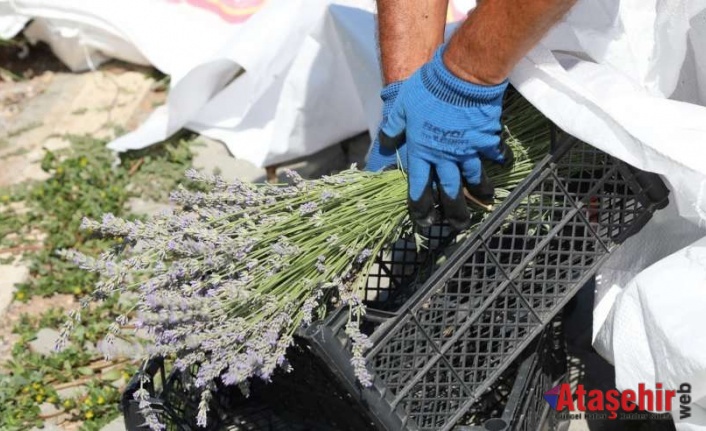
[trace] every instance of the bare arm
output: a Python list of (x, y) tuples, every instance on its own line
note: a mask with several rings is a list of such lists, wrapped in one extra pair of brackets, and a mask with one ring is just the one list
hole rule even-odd
[(485, 0), (480, 2), (452, 38), (444, 54), (444, 62), (451, 72), (462, 79), (478, 84), (491, 85), (500, 83), (507, 77), (516, 64), (574, 4), (577, 0)]
[(448, 4), (448, 0), (377, 0), (378, 16), (378, 33), (380, 48), (384, 82), (387, 84), (406, 79), (420, 67), (432, 58), (434, 52), (443, 41)]

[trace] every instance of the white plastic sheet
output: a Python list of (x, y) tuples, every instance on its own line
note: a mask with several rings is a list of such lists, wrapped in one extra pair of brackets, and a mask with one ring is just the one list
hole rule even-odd
[(706, 430), (706, 332), (704, 328), (706, 312), (706, 237), (651, 266), (629, 282), (623, 291), (608, 292), (608, 296), (616, 293), (615, 305), (604, 309), (599, 305), (594, 314), (606, 314), (613, 324), (604, 326), (597, 335), (597, 343), (616, 365), (616, 385), (619, 389), (636, 388), (641, 382), (654, 389), (656, 383), (662, 383), (665, 388), (676, 389), (685, 384), (689, 385), (691, 402), (682, 406), (676, 401), (672, 413), (679, 430)]
[(22, 16), (14, 15), (0, 15), (0, 39), (11, 39), (23, 29), (28, 21), (28, 18)]
[(206, 8), (206, 4), (229, 3), (233, 1), (210, 2), (202, 0), (0, 0), (0, 16), (33, 19), (26, 33), (30, 38), (47, 42), (62, 61), (73, 70), (84, 70), (94, 67), (109, 58), (116, 58), (139, 64), (151, 64), (165, 73), (179, 77), (201, 62), (209, 58), (223, 46), (233, 31), (239, 27), (239, 23), (224, 18), (216, 12)]
[(284, 162), (316, 152), (334, 143), (365, 130), (363, 111), (352, 82), (351, 71), (346, 65), (346, 51), (340, 48), (327, 19), (329, 0), (289, 0), (269, 3), (244, 26), (239, 27), (222, 49), (209, 60), (199, 64), (173, 83), (166, 109), (158, 110), (141, 129), (110, 144), (110, 148), (118, 150), (135, 149), (163, 139), (183, 127), (223, 141), (235, 156), (262, 166)]
[[(48, 42), (60, 58), (75, 71), (93, 67), (111, 56), (137, 63), (151, 63), (172, 77), (172, 86), (167, 106), (157, 111), (139, 130), (112, 143), (110, 147), (118, 151), (141, 148), (164, 139), (183, 126), (224, 142), (235, 156), (262, 166), (284, 162), (313, 153), (366, 129), (365, 112), (352, 84), (352, 70), (346, 67), (348, 54), (340, 45), (345, 42), (329, 37), (335, 32), (329, 19), (329, 4), (352, 5), (371, 12), (375, 0), (247, 0), (129, 0), (122, 2), (106, 0), (0, 0), (0, 13), (35, 18), (27, 33), (30, 38)], [(214, 14), (213, 7), (227, 9), (234, 6), (254, 12), (247, 25), (241, 25), (245, 20), (225, 20), (222, 14)], [(474, 3), (468, 0), (451, 0), (449, 20), (461, 18)], [(379, 87), (380, 81), (377, 75), (373, 83)], [(375, 45), (371, 39), (370, 49), (375, 52)]]

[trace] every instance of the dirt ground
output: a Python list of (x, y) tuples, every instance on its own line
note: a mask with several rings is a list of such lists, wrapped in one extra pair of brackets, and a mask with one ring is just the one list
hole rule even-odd
[(34, 297), (25, 303), (15, 301), (11, 303), (4, 315), (0, 316), (0, 367), (7, 360), (11, 358), (11, 348), (18, 340), (18, 336), (12, 333), (13, 327), (19, 322), (22, 315), (26, 314), (39, 315), (53, 308), (60, 308), (68, 311), (78, 307), (78, 302), (73, 295), (57, 294), (51, 297)]

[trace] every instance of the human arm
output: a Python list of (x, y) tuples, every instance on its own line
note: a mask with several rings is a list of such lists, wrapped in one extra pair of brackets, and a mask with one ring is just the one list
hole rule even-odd
[(443, 43), (448, 5), (448, 0), (377, 0), (378, 37), (383, 78), (385, 85), (404, 80), (411, 76), (419, 68), (430, 60), (438, 47)]
[(464, 184), (473, 191), (482, 192), (481, 200), (492, 199), (493, 189), (482, 173), (480, 157), (508, 166), (512, 161), (511, 153), (501, 147), (501, 130), (500, 120), (503, 95), (507, 86), (507, 76), (518, 61), (572, 5), (575, 0), (537, 0), (521, 2), (516, 0), (484, 0), (469, 16), (449, 42), (438, 49), (432, 60), (423, 66), (401, 86), (399, 95), (383, 126), (380, 138), (383, 148), (393, 147), (404, 140), (406, 144), (409, 188), (409, 205), (411, 218), (420, 226), (427, 226), (435, 220), (433, 183), (438, 183), (439, 195), (445, 217), (454, 228), (464, 229), (470, 221), (462, 190)]
[[(384, 124), (403, 82), (432, 57), (434, 52), (443, 41), (445, 28), (448, 0), (377, 0), (378, 14), (378, 35), (384, 87), (380, 95), (383, 102), (381, 125)], [(378, 171), (397, 164), (398, 153), (404, 167), (406, 163), (406, 148), (402, 145), (398, 148), (382, 148), (376, 138), (371, 147), (365, 170)]]
[(526, 53), (535, 46), (551, 27), (563, 17), (577, 0), (486, 0), (479, 3), (450, 40), (444, 54), (444, 63), (453, 74), (464, 80), (481, 85), (491, 85), (498, 84), (507, 78), (513, 68)]

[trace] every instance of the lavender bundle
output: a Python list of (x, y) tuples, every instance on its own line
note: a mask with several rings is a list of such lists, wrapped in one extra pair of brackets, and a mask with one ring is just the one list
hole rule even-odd
[[(102, 275), (91, 297), (99, 300), (116, 293), (137, 292), (135, 326), (147, 329), (153, 338), (147, 354), (175, 358), (175, 365), (183, 370), (197, 364), (196, 385), (203, 393), (197, 423), (205, 426), (208, 404), (216, 379), (227, 385), (239, 385), (244, 388), (252, 377), (268, 380), (278, 367), (286, 367), (285, 353), (297, 329), (323, 317), (331, 305), (348, 307), (349, 321), (346, 331), (353, 343), (353, 364), (361, 385), (372, 384), (362, 356), (370, 344), (357, 325), (365, 312), (364, 289), (374, 259), (385, 247), (410, 230), (406, 207), (407, 185), (404, 172), (396, 170), (373, 174), (352, 169), (316, 180), (304, 180), (294, 172), (287, 172), (289, 185), (254, 184), (238, 181), (228, 182), (219, 177), (189, 170), (187, 177), (201, 184), (204, 191), (194, 192), (181, 187), (170, 196), (180, 209), (159, 214), (145, 221), (122, 220), (107, 213), (102, 220), (84, 220), (83, 228), (101, 235), (122, 239), (123, 252), (112, 251), (95, 258), (71, 251), (63, 253), (85, 269)], [(504, 120), (506, 141), (516, 154), (515, 167), (508, 169), (487, 165), (487, 173), (496, 185), (499, 201), (524, 179), (548, 151), (549, 137), (546, 119), (520, 96), (507, 100)], [(144, 409), (149, 405), (146, 390), (135, 393)], [(111, 329), (114, 335), (129, 319), (122, 315)], [(64, 328), (64, 341), (80, 316), (76, 315)], [(153, 430), (162, 428), (152, 415)]]

